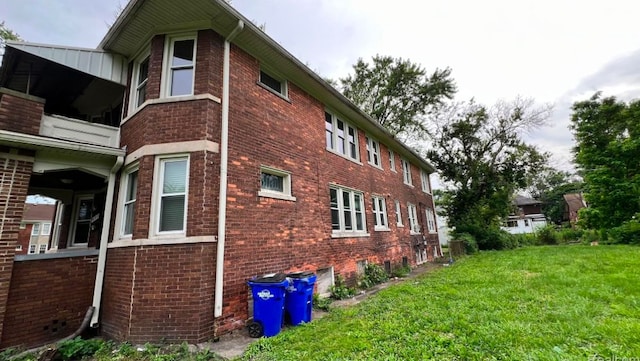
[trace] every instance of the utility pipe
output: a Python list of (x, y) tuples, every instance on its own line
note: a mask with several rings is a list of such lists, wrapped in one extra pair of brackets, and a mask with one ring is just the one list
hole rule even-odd
[(98, 323), (105, 271), (107, 249), (112, 210), (114, 201), (114, 191), (116, 179), (116, 174), (124, 162), (124, 156), (118, 156), (116, 161), (111, 169), (108, 180), (106, 199), (102, 226), (102, 230), (98, 260), (97, 268), (94, 286), (93, 305), (94, 311), (91, 317), (91, 327), (96, 328)]
[(220, 178), (219, 201), (218, 228), (216, 263), (216, 270), (214, 300), (214, 318), (220, 317), (222, 314), (224, 271), (224, 257), (226, 230), (226, 212), (227, 190), (228, 145), (229, 119), (229, 89), (230, 67), (230, 43), (244, 27), (244, 22), (238, 19), (238, 24), (224, 41), (223, 69), (222, 106), (221, 129), (220, 160)]

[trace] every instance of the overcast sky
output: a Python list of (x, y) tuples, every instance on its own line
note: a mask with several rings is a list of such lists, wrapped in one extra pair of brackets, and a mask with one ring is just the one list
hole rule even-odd
[[(376, 1), (370, 0), (233, 0), (231, 4), (253, 22), (266, 25), (266, 32), (296, 57), (323, 76), (336, 79), (345, 76), (359, 57), (369, 59), (376, 54), (407, 58), (420, 64), (429, 71), (450, 66), (458, 88), (457, 100), (475, 99), (489, 105), (500, 99), (511, 99), (518, 95), (533, 98), (542, 103), (553, 103), (555, 107), (550, 126), (531, 134), (528, 138), (545, 150), (553, 153), (555, 166), (570, 169), (572, 137), (568, 128), (571, 103), (590, 97), (597, 90), (626, 99), (640, 96), (640, 29), (637, 18), (640, 11), (640, 2), (629, 0), (587, 1), (551, 0), (483, 0)], [(114, 21), (116, 9), (125, 5), (127, 0), (0, 0), (0, 20), (28, 41), (95, 48), (106, 32), (108, 24)]]

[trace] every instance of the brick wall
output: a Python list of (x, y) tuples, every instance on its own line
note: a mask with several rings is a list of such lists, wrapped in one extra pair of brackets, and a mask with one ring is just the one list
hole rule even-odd
[(88, 308), (92, 303), (93, 290), (96, 272), (97, 256), (85, 256), (54, 259), (32, 260), (15, 262), (7, 306), (7, 312), (4, 321), (4, 331), (0, 345), (0, 349), (17, 346), (21, 346), (26, 348), (41, 345), (67, 336), (74, 332), (80, 325)]
[(0, 148), (0, 340), (7, 336), (11, 329), (6, 326), (5, 317), (8, 313), (7, 307), (14, 263), (15, 248), (17, 243), (20, 223), (22, 218), (33, 163), (29, 156), (33, 155), (27, 152)]
[(0, 92), (0, 129), (21, 133), (35, 135), (39, 135), (40, 123), (44, 107), (44, 101), (15, 92), (3, 89)]

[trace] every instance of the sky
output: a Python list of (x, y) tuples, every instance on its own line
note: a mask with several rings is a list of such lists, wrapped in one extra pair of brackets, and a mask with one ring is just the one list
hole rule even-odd
[[(640, 28), (637, 21), (640, 3), (632, 0), (585, 1), (571, 0), (483, 0), (396, 0), (392, 2), (373, 0), (232, 0), (230, 4), (255, 23), (264, 26), (267, 34), (300, 60), (322, 76), (337, 79), (347, 75), (358, 58), (368, 59), (377, 54), (409, 59), (431, 72), (438, 68), (451, 68), (458, 90), (456, 101), (473, 99), (488, 106), (499, 100), (510, 100), (517, 96), (533, 98), (540, 104), (551, 104), (555, 107), (547, 126), (536, 130), (526, 136), (528, 141), (553, 154), (552, 165), (563, 170), (571, 170), (573, 139), (568, 126), (573, 102), (587, 99), (597, 91), (629, 100), (640, 96)], [(84, 47), (96, 47), (113, 21), (118, 8), (124, 7), (126, 0), (0, 0), (0, 21), (15, 31), (26, 41)]]

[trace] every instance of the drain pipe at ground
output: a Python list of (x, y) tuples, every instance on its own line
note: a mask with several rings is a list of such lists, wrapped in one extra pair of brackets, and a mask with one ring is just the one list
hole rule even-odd
[(229, 89), (230, 67), (230, 43), (235, 37), (244, 27), (244, 22), (238, 19), (238, 24), (225, 40), (224, 45), (223, 72), (222, 105), (221, 132), (220, 157), (220, 178), (219, 201), (218, 232), (216, 262), (215, 288), (214, 295), (214, 318), (222, 316), (223, 291), (224, 253), (225, 248), (226, 224), (227, 179), (228, 155), (229, 110)]

